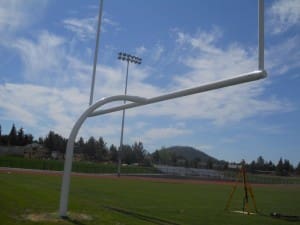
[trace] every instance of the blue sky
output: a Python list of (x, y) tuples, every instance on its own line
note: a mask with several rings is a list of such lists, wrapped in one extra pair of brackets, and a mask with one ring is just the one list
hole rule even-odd
[[(300, 121), (299, 117), (300, 73), (300, 0), (270, 0), (265, 3), (266, 56), (265, 63), (269, 75), (267, 79), (250, 83), (133, 109), (127, 111), (125, 125), (124, 143), (131, 144), (135, 141), (142, 141), (146, 149), (151, 152), (163, 146), (178, 145), (188, 145), (200, 149), (217, 158), (233, 161), (244, 159), (249, 162), (261, 155), (267, 160), (271, 160), (277, 163), (280, 157), (286, 158), (296, 165), (300, 160)], [(139, 56), (143, 59), (142, 65), (129, 65), (128, 94), (151, 97), (252, 71), (257, 69), (257, 2), (252, 0), (205, 1), (191, 0), (154, 0), (150, 1), (130, 0), (105, 0), (94, 100), (107, 96), (122, 94), (124, 90), (126, 67), (124, 62), (117, 60), (117, 53), (122, 51)], [(3, 133), (8, 133), (13, 123), (37, 137), (46, 135), (50, 129), (68, 138), (72, 126), (80, 115), (88, 106), (95, 41), (95, 35), (99, 2), (75, 0), (64, 1), (52, 0), (0, 0), (0, 121)], [(110, 144), (119, 145), (121, 118), (121, 111), (107, 115), (88, 119), (80, 131), (79, 137), (102, 136)]]

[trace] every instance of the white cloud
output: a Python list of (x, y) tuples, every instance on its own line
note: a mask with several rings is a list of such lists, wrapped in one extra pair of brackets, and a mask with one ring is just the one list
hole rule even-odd
[(24, 1), (14, 0), (1, 0), (0, 3), (0, 32), (6, 31), (2, 34), (5, 35), (5, 33), (15, 31), (15, 30), (24, 28), (35, 21), (42, 13), (45, 8), (47, 4), (47, 0), (28, 0)]
[(120, 28), (120, 24), (107, 16), (107, 15), (104, 14), (103, 20), (103, 24), (107, 26), (113, 27), (117, 30), (121, 29)]
[(186, 33), (177, 30), (176, 35), (177, 33), (177, 38), (176, 42), (182, 45), (188, 44), (192, 47), (200, 51), (210, 53), (215, 53), (215, 54), (219, 53), (219, 49), (218, 48), (214, 46), (215, 42), (222, 36), (222, 33), (220, 29), (216, 27), (214, 27), (211, 32), (208, 32), (200, 30), (197, 32), (195, 36), (192, 36)]
[[(250, 72), (256, 68), (256, 52), (251, 48), (245, 48), (237, 43), (221, 48), (217, 46), (221, 32), (215, 27), (211, 32), (199, 32), (194, 36), (179, 31), (177, 40), (184, 49), (181, 62), (189, 69), (184, 73), (171, 77), (171, 86), (162, 88), (147, 82), (148, 77), (153, 76), (151, 68), (131, 65), (128, 89), (128, 94), (146, 97), (153, 97), (168, 92), (191, 87), (246, 72)], [(291, 110), (291, 105), (274, 97), (265, 99), (261, 97), (265, 89), (266, 82), (262, 81), (228, 88), (172, 101), (162, 104), (157, 104), (137, 110), (130, 110), (127, 115), (132, 116), (140, 115), (151, 116), (171, 116), (177, 119), (181, 118), (188, 119), (196, 118), (209, 120), (216, 124), (222, 125), (265, 113), (271, 113)], [(19, 51), (25, 64), (27, 77), (30, 82), (34, 80), (41, 82), (48, 75), (51, 82), (43, 82), (48, 86), (50, 85), (57, 88), (63, 88), (70, 87), (69, 83), (75, 84), (78, 89), (78, 93), (87, 93), (90, 87), (91, 65), (85, 63), (79, 58), (72, 56), (70, 52), (66, 51), (68, 42), (60, 37), (43, 31), (36, 42), (23, 39), (17, 41), (15, 46)], [(124, 76), (125, 72), (123, 66), (112, 66), (98, 65), (97, 72), (95, 94), (95, 100), (106, 96), (123, 94), (124, 86)], [(54, 118), (56, 113), (62, 116), (57, 116), (57, 120), (63, 121), (69, 119), (62, 114), (61, 107), (54, 106), (49, 108), (49, 118)], [(62, 100), (60, 106), (66, 105)], [(269, 53), (275, 55), (276, 51)]]
[(153, 51), (152, 56), (152, 60), (155, 61), (159, 61), (161, 57), (165, 50), (163, 46), (160, 44), (156, 44)]
[(89, 18), (82, 18), (84, 19), (73, 18), (65, 19), (63, 22), (65, 28), (73, 32), (77, 35), (80, 40), (85, 40), (95, 38), (96, 28), (96, 22), (97, 18), (96, 17), (93, 17)]
[[(289, 102), (281, 101), (275, 97), (265, 98), (261, 98), (268, 83), (265, 80), (209, 92), (194, 96), (168, 102), (164, 104), (157, 104), (142, 111), (143, 115), (161, 116), (159, 115), (171, 116), (174, 118), (198, 118), (210, 120), (216, 124), (222, 125), (242, 120), (251, 117), (267, 113), (284, 112), (294, 109)], [(194, 36), (179, 31), (177, 40), (181, 45), (184, 54), (180, 61), (189, 68), (186, 72), (174, 77), (172, 81), (172, 88), (168, 88), (169, 91), (194, 87), (201, 84), (226, 78), (243, 73), (255, 70), (257, 66), (256, 51), (252, 48), (246, 48), (241, 45), (236, 43), (223, 48), (216, 46), (221, 36), (217, 28), (210, 33), (205, 31), (198, 33)], [(278, 52), (272, 52), (272, 55), (278, 54)], [(164, 88), (163, 92), (168, 91)]]
[(207, 145), (203, 144), (205, 145), (199, 145), (195, 146), (196, 149), (207, 152), (208, 151), (210, 151), (214, 149), (215, 148), (211, 145)]
[[(60, 37), (50, 33), (46, 31), (42, 31), (44, 32), (39, 33), (37, 40), (33, 41), (25, 39), (19, 39), (13, 42), (12, 45), (19, 53), (23, 62), (25, 67), (25, 71), (24, 76), (30, 81), (39, 79), (40, 81), (47, 80), (54, 80), (53, 77), (56, 73), (57, 74), (63, 75), (63, 67), (66, 57), (63, 49), (64, 39)], [(63, 80), (63, 76), (59, 80)]]
[(31, 40), (22, 38), (15, 41), (12, 41), (10, 45), (16, 50), (22, 61), (24, 67), (22, 74), (24, 77), (26, 82), (42, 85), (58, 87), (73, 86), (75, 82), (80, 87), (87, 87), (91, 81), (92, 65), (85, 62), (87, 57), (84, 54), (78, 55), (70, 48), (71, 43), (62, 37), (46, 31), (42, 31), (37, 36), (37, 40)]
[(266, 66), (269, 71), (270, 76), (271, 75), (280, 75), (285, 74), (289, 71), (300, 68), (300, 60), (299, 62), (300, 54), (299, 44), (300, 42), (300, 35), (295, 35), (295, 36), (287, 38), (285, 38), (283, 42), (281, 42), (278, 44), (273, 44), (270, 48), (266, 50), (265, 56)]
[(135, 54), (139, 56), (143, 55), (143, 53), (144, 55), (146, 51), (147, 53), (147, 48), (146, 50), (145, 46), (142, 45), (142, 46), (136, 48), (135, 50)]
[[(96, 37), (96, 32), (98, 20), (98, 15), (96, 16), (84, 18), (70, 18), (63, 20), (64, 27), (68, 30), (69, 30), (75, 34), (79, 40), (84, 41), (97, 38)], [(105, 32), (109, 29), (113, 29), (117, 31), (121, 29), (119, 23), (107, 17), (107, 15), (102, 16), (101, 32)]]
[[(17, 84), (7, 83), (0, 86), (0, 118), (5, 120), (16, 121), (20, 124), (24, 124), (28, 128), (37, 130), (39, 135), (46, 134), (49, 130), (53, 130), (67, 137), (76, 121), (86, 108), (88, 101), (88, 93), (80, 91), (78, 88), (55, 88), (36, 85), (24, 84)], [(107, 119), (100, 124), (94, 119), (89, 119), (88, 126), (84, 126), (80, 134), (85, 137), (93, 135), (97, 137), (101, 135), (114, 135), (116, 131), (120, 129), (119, 123), (113, 119)]]
[(179, 136), (184, 135), (191, 133), (192, 132), (188, 129), (177, 128), (171, 127), (167, 127), (163, 128), (153, 128), (146, 131), (143, 135), (143, 140), (146, 140), (146, 142), (152, 142), (166, 139), (171, 138), (175, 138)]
[(290, 28), (294, 26), (299, 26), (300, 20), (300, 1), (298, 0), (279, 0), (274, 2), (274, 3), (270, 8), (268, 12), (270, 16), (272, 29), (275, 34), (281, 33), (286, 31)]

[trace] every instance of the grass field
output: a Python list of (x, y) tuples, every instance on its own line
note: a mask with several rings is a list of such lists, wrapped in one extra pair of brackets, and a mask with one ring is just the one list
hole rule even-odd
[[(58, 220), (57, 212), (58, 208), (61, 180), (60, 176), (5, 173), (0, 174), (0, 184), (1, 188), (0, 197), (0, 224), (6, 225), (15, 224), (73, 224), (86, 225), (90, 224), (125, 225), (170, 224), (174, 225), (225, 224), (237, 225), (258, 224), (298, 224), (298, 222), (292, 222), (259, 215), (243, 215), (223, 211), (232, 187), (231, 185), (209, 184), (196, 184), (175, 182), (169, 183), (160, 181), (107, 178), (73, 177), (71, 184), (71, 191), (69, 208), (71, 213), (69, 220)], [(257, 186), (253, 188), (259, 210), (266, 214), (276, 211), (283, 214), (300, 215), (300, 187), (293, 185), (276, 186)], [(240, 187), (235, 194), (231, 209), (242, 209), (242, 191)], [(42, 221), (33, 222), (28, 219), (28, 215), (44, 215), (48, 217)]]
[[(52, 160), (28, 159), (20, 157), (2, 156), (0, 158), (0, 167), (24, 168), (30, 169), (51, 170), (58, 171), (62, 171), (64, 166), (64, 161)], [(112, 163), (106, 163), (84, 162), (74, 162), (72, 168), (72, 172), (93, 173), (117, 173), (117, 165)], [(130, 165), (126, 166), (122, 166), (122, 173), (158, 173), (157, 169), (153, 167), (147, 167), (139, 166)]]

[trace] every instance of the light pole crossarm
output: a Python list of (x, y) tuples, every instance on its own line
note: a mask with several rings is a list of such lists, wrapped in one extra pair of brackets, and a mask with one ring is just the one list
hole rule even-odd
[(123, 105), (101, 110), (96, 111), (90, 114), (90, 117), (106, 114), (123, 110), (140, 106), (154, 103), (186, 96), (204, 92), (208, 91), (222, 88), (239, 84), (253, 81), (261, 79), (266, 77), (267, 75), (266, 71), (257, 70), (249, 73), (241, 74), (232, 78), (227, 79), (205, 84), (192, 88), (182, 90), (163, 95), (157, 97), (149, 98), (145, 101), (140, 103), (130, 103)]

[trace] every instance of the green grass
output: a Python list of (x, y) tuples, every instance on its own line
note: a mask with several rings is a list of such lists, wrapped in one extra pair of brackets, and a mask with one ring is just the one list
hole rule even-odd
[[(265, 216), (254, 215), (250, 216), (226, 212), (223, 210), (232, 187), (228, 185), (165, 183), (154, 181), (128, 180), (124, 179), (72, 177), (69, 210), (74, 214), (82, 213), (91, 216), (92, 220), (81, 220), (50, 222), (33, 222), (24, 219), (24, 215), (35, 213), (50, 213), (57, 212), (58, 208), (61, 181), (61, 177), (57, 176), (11, 174), (0, 174), (0, 224), (8, 225), (13, 224), (74, 224), (87, 225), (91, 224), (122, 225), (172, 224), (172, 223), (162, 223), (162, 220), (173, 221), (174, 224), (195, 225), (203, 224), (207, 225), (214, 224), (241, 224), (245, 225), (268, 224), (273, 225), (294, 224), (296, 223), (275, 219)], [(287, 214), (300, 215), (300, 186), (282, 185), (283, 186), (257, 187), (253, 188), (259, 210), (267, 214), (274, 211)], [(232, 209), (241, 209), (242, 201), (242, 191), (240, 187), (235, 194), (232, 203)], [(122, 209), (121, 212), (106, 207)]]
[[(28, 169), (32, 169), (51, 170), (62, 171), (64, 166), (63, 161), (53, 160), (25, 159), (27, 158), (16, 157), (2, 156), (0, 159), (0, 167), (24, 168)], [(82, 162), (74, 162), (73, 164), (72, 171), (76, 172), (91, 173), (116, 173), (117, 169), (117, 165), (112, 163), (108, 163), (106, 164), (102, 163)], [(135, 166), (130, 165), (128, 166), (123, 166), (121, 170), (122, 173), (158, 173), (157, 169), (153, 167), (149, 167)]]

